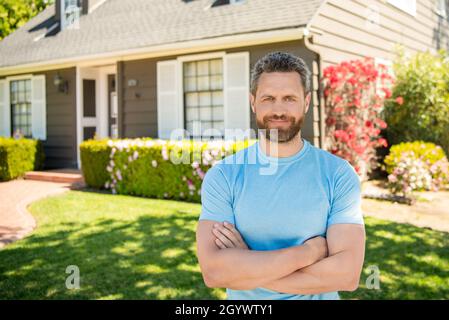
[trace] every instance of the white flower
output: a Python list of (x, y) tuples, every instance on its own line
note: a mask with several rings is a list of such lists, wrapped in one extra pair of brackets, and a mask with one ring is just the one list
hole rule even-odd
[(137, 159), (139, 154), (138, 153), (137, 149), (136, 151), (134, 151), (133, 155), (133, 159), (136, 160)]
[(164, 160), (168, 160), (169, 158), (168, 153), (166, 148), (163, 148), (162, 151), (162, 156)]
[(154, 160), (153, 159), (152, 164), (153, 167), (157, 167), (157, 162), (158, 161)]

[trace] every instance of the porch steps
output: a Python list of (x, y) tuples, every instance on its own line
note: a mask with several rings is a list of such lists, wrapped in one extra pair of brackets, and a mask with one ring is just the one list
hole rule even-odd
[(68, 183), (74, 186), (79, 186), (81, 187), (85, 185), (84, 180), (82, 174), (79, 170), (71, 169), (57, 169), (59, 170), (37, 171), (30, 171), (25, 173), (24, 179), (29, 180), (45, 181), (49, 182)]

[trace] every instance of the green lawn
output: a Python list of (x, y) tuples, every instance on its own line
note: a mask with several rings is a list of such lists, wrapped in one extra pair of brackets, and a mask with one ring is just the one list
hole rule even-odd
[[(45, 199), (33, 204), (29, 209), (36, 218), (39, 226), (33, 235), (0, 251), (0, 299), (27, 299), (31, 298), (72, 299), (221, 299), (226, 297), (223, 289), (208, 289), (203, 283), (195, 252), (195, 228), (201, 205), (172, 201), (158, 200), (80, 191), (71, 191), (65, 194)], [(432, 231), (411, 226), (367, 218), (367, 249), (364, 272), (360, 289), (352, 293), (341, 293), (342, 298), (355, 299), (449, 299), (449, 238), (447, 233)], [(66, 267), (70, 265), (76, 265), (80, 268), (81, 285), (79, 290), (66, 290)], [(380, 290), (369, 290), (364, 287), (369, 265), (377, 265), (381, 275)]]

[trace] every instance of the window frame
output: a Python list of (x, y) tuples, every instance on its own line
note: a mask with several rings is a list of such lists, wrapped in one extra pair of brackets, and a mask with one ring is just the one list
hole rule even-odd
[(9, 111), (10, 113), (10, 134), (12, 138), (14, 134), (14, 124), (12, 108), (11, 89), (11, 83), (15, 81), (22, 81), (26, 80), (30, 81), (30, 120), (31, 122), (29, 126), (30, 126), (30, 136), (23, 136), (29, 138), (33, 138), (32, 116), (33, 110), (32, 111), (33, 103), (33, 85), (32, 81), (33, 79), (33, 75), (29, 74), (26, 75), (16, 76), (7, 77), (6, 80), (8, 99), (7, 97)]
[[(184, 62), (194, 62), (207, 60), (222, 59), (222, 81), (223, 85), (222, 89), (223, 99), (223, 122), (225, 127), (226, 103), (225, 99), (226, 95), (225, 68), (225, 61), (224, 63), (226, 52), (221, 50), (220, 52), (216, 52), (200, 54), (190, 55), (181, 56), (177, 58), (179, 74), (178, 73), (179, 84), (178, 89), (179, 105), (182, 110), (180, 110), (182, 117), (182, 122), (184, 130), (187, 130), (186, 112), (186, 108), (184, 84)], [(199, 139), (203, 140), (208, 139), (223, 139), (224, 135), (224, 131), (222, 132), (222, 136), (203, 136), (203, 128), (200, 136), (196, 137), (189, 133), (188, 139)], [(213, 89), (208, 91), (214, 91)]]

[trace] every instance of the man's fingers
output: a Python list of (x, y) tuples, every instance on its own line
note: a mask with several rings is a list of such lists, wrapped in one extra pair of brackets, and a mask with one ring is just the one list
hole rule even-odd
[(220, 239), (216, 238), (215, 241), (216, 245), (221, 249), (225, 249), (227, 248)]
[(215, 228), (220, 232), (236, 246), (237, 246), (239, 241), (237, 237), (234, 234), (234, 233), (227, 229), (222, 225), (219, 225)]
[(243, 242), (244, 242), (242, 236), (241, 238), (241, 234), (238, 231), (233, 224), (226, 222), (224, 222), (224, 227), (231, 231), (234, 235), (238, 241)]
[(221, 240), (226, 247), (230, 248), (235, 247), (235, 246), (232, 241), (227, 238), (218, 228), (213, 228), (213, 234), (220, 240)]

